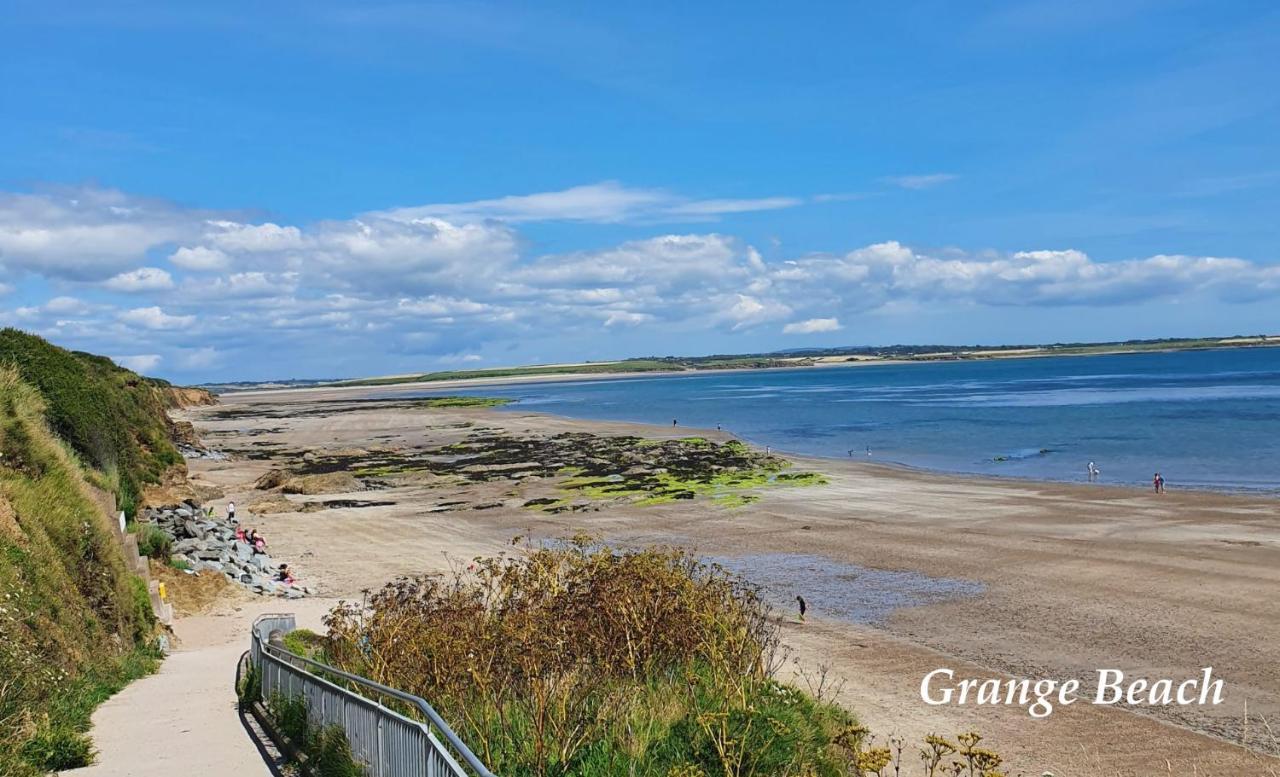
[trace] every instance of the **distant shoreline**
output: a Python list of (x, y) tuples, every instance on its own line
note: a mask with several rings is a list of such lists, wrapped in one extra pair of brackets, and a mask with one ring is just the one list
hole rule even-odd
[[(484, 375), (428, 380), (412, 380), (411, 376), (357, 379), (294, 386), (265, 384), (259, 387), (228, 390), (209, 389), (218, 395), (251, 397), (262, 394), (312, 393), (334, 391), (343, 393), (380, 390), (407, 392), (435, 388), (452, 388), (476, 386), (495, 386), (645, 378), (661, 378), (715, 374), (792, 371), (814, 369), (992, 361), (1008, 359), (1063, 358), (1280, 347), (1280, 336), (1266, 338), (1224, 338), (1212, 344), (1158, 347), (1125, 347), (1086, 349), (1092, 347), (1053, 349), (1021, 349), (1001, 351), (957, 351), (949, 358), (939, 353), (910, 358), (848, 357), (823, 357), (816, 359), (789, 357), (799, 363), (753, 367), (747, 366), (672, 369), (666, 370), (599, 370), (579, 372), (536, 372), (542, 366), (560, 368), (579, 365), (546, 365), (510, 368), (512, 372), (529, 370), (523, 373), (497, 376)], [(626, 362), (583, 363), (599, 366)], [(207, 388), (223, 384), (202, 384)]]

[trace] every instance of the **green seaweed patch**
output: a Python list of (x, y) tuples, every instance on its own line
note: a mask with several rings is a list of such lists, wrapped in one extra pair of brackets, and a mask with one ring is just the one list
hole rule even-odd
[(510, 398), (466, 396), (443, 396), (441, 397), (430, 397), (422, 400), (422, 405), (429, 408), (458, 408), (491, 407), (503, 406), (512, 402)]
[(749, 504), (759, 501), (759, 496), (754, 494), (731, 492), (718, 495), (712, 498), (717, 504), (727, 509), (733, 509), (743, 507)]

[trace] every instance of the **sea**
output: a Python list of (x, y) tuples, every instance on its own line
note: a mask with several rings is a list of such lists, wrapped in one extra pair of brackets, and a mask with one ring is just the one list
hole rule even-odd
[(1048, 357), (778, 369), (512, 384), (426, 392), (505, 397), (516, 401), (508, 409), (538, 411), (577, 418), (629, 421), (694, 428), (721, 428), (744, 440), (782, 452), (895, 464), (938, 472), (1085, 483), (1089, 461), (1097, 464), (1100, 484), (1149, 486), (1155, 472), (1161, 473), (1170, 490), (1184, 488), (1280, 495), (1280, 348), (1265, 347), (1064, 357)]

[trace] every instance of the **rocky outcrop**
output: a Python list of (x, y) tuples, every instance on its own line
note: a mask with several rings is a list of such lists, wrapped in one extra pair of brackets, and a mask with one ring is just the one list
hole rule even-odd
[(272, 469), (260, 477), (255, 483), (255, 488), (262, 490), (280, 489), (282, 494), (311, 495), (335, 493), (342, 493), (365, 490), (365, 484), (349, 473), (339, 471), (308, 475), (295, 475), (280, 469)]
[(228, 520), (210, 517), (195, 502), (186, 502), (178, 505), (161, 508), (148, 508), (143, 513), (142, 519), (155, 525), (167, 533), (173, 540), (173, 558), (184, 562), (194, 571), (211, 570), (225, 575), (227, 579), (261, 595), (270, 595), (293, 599), (300, 598), (311, 592), (308, 588), (295, 584), (291, 585), (274, 580), (280, 562), (265, 553), (256, 552), (253, 547), (235, 537), (236, 525)]

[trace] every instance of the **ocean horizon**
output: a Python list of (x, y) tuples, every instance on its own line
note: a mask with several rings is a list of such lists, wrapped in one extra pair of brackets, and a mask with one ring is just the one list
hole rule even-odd
[(512, 398), (511, 409), (533, 410), (576, 418), (722, 429), (755, 444), (798, 455), (855, 459), (949, 473), (1086, 483), (1088, 462), (1097, 464), (1100, 484), (1148, 487), (1158, 471), (1171, 487), (1280, 496), (1280, 348), (1235, 349), (759, 370), (563, 381), (536, 381), (453, 390), (425, 389), (417, 394), (465, 394)]

